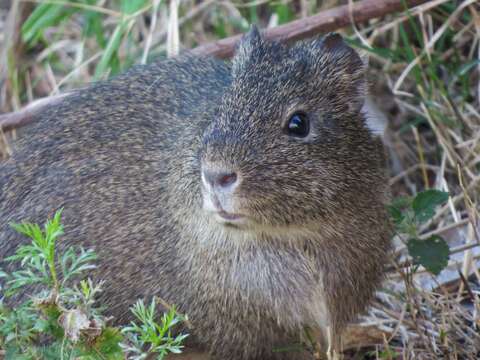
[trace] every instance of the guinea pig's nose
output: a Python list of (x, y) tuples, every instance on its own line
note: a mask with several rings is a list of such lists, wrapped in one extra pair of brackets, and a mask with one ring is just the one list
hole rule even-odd
[(236, 184), (238, 178), (236, 172), (218, 170), (214, 170), (204, 169), (202, 173), (204, 181), (210, 186), (214, 188), (220, 189), (233, 188)]

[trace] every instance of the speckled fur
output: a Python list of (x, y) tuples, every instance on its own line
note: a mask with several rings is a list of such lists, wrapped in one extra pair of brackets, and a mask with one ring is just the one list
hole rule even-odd
[[(128, 319), (128, 307), (138, 298), (157, 295), (189, 315), (196, 339), (218, 359), (300, 359), (298, 354), (271, 353), (272, 348), (295, 340), (304, 325), (333, 328), (337, 336), (369, 303), (382, 278), (390, 234), (385, 207), (388, 193), (382, 144), (367, 130), (361, 110), (364, 96), (364, 67), (358, 55), (336, 35), (297, 44), (289, 48), (277, 43), (264, 41), (254, 28), (242, 41), (232, 64), (187, 55), (145, 66), (139, 66), (108, 82), (97, 83), (66, 98), (63, 102), (46, 110), (15, 145), (13, 158), (0, 165), (0, 257), (8, 256), (25, 239), (13, 232), (7, 223), (25, 220), (42, 222), (63, 206), (66, 234), (59, 244), (62, 248), (73, 244), (95, 249), (100, 258), (95, 280), (106, 279), (101, 301), (120, 322)], [(253, 225), (241, 229), (220, 224), (202, 210), (201, 163), (211, 161), (234, 167), (243, 179), (235, 194), (236, 207), (256, 220)], [(283, 130), (290, 113), (302, 109), (311, 119), (311, 134), (303, 139), (289, 137)]]

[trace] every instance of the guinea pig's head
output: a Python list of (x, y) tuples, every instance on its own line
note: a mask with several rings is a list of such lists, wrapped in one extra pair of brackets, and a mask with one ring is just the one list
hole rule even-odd
[(201, 173), (203, 208), (221, 224), (243, 229), (259, 227), (275, 228), (308, 226), (333, 213), (342, 196), (345, 189), (345, 170), (350, 167), (355, 149), (355, 136), (364, 132), (365, 125), (360, 113), (364, 97), (364, 64), (356, 52), (343, 42), (341, 36), (334, 34), (288, 47), (278, 43), (264, 40), (256, 28), (252, 28), (239, 43), (232, 65), (232, 83), (224, 95), (217, 116), (205, 131), (201, 153)]

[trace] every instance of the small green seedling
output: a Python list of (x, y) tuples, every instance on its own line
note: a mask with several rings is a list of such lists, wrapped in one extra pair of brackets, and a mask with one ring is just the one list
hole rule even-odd
[(163, 314), (160, 323), (155, 322), (155, 299), (153, 299), (147, 308), (142, 300), (138, 300), (133, 306), (131, 310), (135, 317), (140, 321), (140, 326), (135, 322), (131, 322), (131, 325), (122, 329), (122, 333), (126, 335), (129, 342), (121, 345), (133, 360), (140, 360), (149, 358), (152, 354), (156, 354), (156, 359), (161, 360), (169, 353), (181, 353), (183, 340), (189, 335), (184, 334), (180, 334), (176, 336), (172, 336), (172, 328), (180, 322), (185, 320), (185, 318), (177, 314), (173, 306), (168, 312)]
[(436, 207), (444, 203), (448, 200), (448, 193), (437, 190), (427, 190), (417, 194), (414, 198), (404, 197), (396, 199), (389, 208), (391, 216), (395, 225), (397, 232), (405, 234), (409, 237), (407, 244), (408, 251), (415, 264), (424, 266), (430, 272), (437, 275), (447, 266), (450, 252), (449, 247), (445, 240), (436, 234), (424, 240), (419, 239), (418, 232), (419, 226), (427, 222), (434, 216)]

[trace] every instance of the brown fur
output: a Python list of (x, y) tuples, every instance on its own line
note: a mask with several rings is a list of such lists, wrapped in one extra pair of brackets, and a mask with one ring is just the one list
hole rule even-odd
[[(101, 301), (120, 322), (128, 319), (128, 307), (138, 298), (157, 295), (189, 315), (196, 337), (217, 359), (299, 359), (299, 354), (272, 353), (272, 348), (296, 339), (303, 326), (333, 329), (335, 336), (367, 306), (381, 280), (390, 236), (386, 212), (387, 188), (383, 147), (367, 128), (361, 111), (364, 95), (364, 67), (358, 55), (336, 35), (297, 44), (289, 48), (277, 43), (265, 42), (254, 28), (242, 41), (231, 66), (221, 61), (183, 56), (145, 66), (139, 66), (110, 81), (92, 85), (65, 98), (60, 104), (50, 107), (14, 146), (12, 159), (0, 165), (0, 256), (8, 256), (24, 239), (7, 225), (24, 220), (42, 222), (63, 206), (66, 231), (60, 247), (74, 245), (94, 248), (99, 255), (99, 266), (94, 279), (106, 279)], [(201, 185), (201, 169), (208, 164), (231, 168), (241, 177), (241, 184), (222, 200), (238, 212), (250, 216), (246, 226), (221, 225), (201, 206), (207, 195)], [(306, 112), (311, 120), (311, 134), (305, 138), (292, 138), (283, 131), (285, 120), (295, 110)]]

